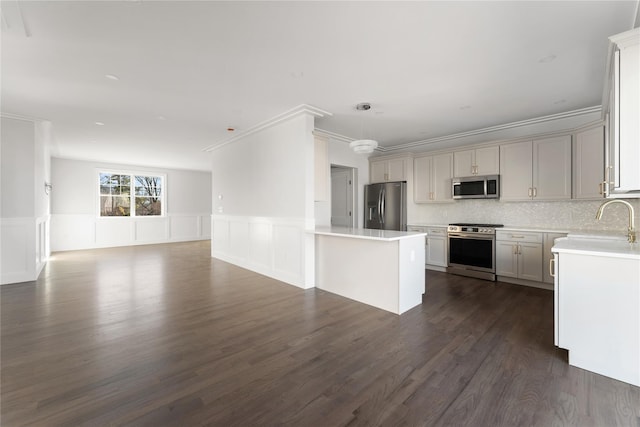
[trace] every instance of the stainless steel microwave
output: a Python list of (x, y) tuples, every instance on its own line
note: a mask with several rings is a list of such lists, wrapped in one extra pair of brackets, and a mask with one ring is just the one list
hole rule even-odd
[(471, 199), (494, 198), (499, 198), (500, 190), (500, 179), (499, 175), (490, 175), (486, 176), (478, 176), (455, 178), (452, 179), (452, 191), (453, 199)]

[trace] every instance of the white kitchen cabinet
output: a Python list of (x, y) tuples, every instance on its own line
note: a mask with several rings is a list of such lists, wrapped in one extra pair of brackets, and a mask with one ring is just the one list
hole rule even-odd
[(315, 183), (314, 201), (325, 201), (329, 200), (329, 185), (330, 167), (328, 153), (328, 142), (326, 138), (315, 136), (314, 139), (314, 165)]
[(571, 198), (571, 135), (563, 135), (548, 138), (502, 145), (500, 149), (501, 199), (505, 201), (550, 200), (565, 200)]
[(637, 250), (631, 249), (625, 240), (607, 241), (603, 239), (568, 239), (559, 240), (554, 248), (556, 279), (554, 289), (555, 342), (557, 346), (568, 350), (568, 361), (571, 365), (635, 385), (640, 387), (640, 286), (640, 257)]
[(605, 84), (603, 107), (608, 123), (605, 176), (607, 183), (605, 190), (608, 197), (640, 197), (640, 169), (638, 165), (640, 157), (640, 146), (638, 142), (640, 138), (640, 99), (640, 27), (611, 37), (610, 42), (608, 62), (608, 74)]
[(437, 155), (416, 157), (414, 160), (414, 203), (423, 203), (453, 201), (451, 191), (451, 180), (453, 176), (453, 153), (446, 153)]
[(476, 175), (490, 175), (499, 174), (500, 162), (499, 164), (500, 152), (498, 145), (490, 147), (486, 147), (470, 150), (459, 151), (454, 153), (454, 177), (464, 177)]
[(551, 274), (550, 267), (551, 260), (554, 256), (551, 250), (552, 250), (556, 239), (566, 237), (568, 233), (545, 232), (543, 238), (543, 282), (545, 283), (554, 284), (554, 278)]
[(446, 227), (428, 227), (427, 232), (426, 261), (427, 266), (447, 267), (448, 249), (447, 234)]
[(446, 227), (435, 227), (408, 225), (407, 230), (416, 232), (427, 233), (427, 236), (425, 240), (425, 268), (441, 271), (445, 271), (444, 268), (447, 267), (448, 250), (447, 231)]
[(374, 159), (370, 160), (370, 179), (371, 183), (394, 181), (407, 181), (407, 166), (409, 159), (407, 158), (394, 158), (392, 159)]
[(542, 282), (543, 255), (542, 246), (542, 233), (509, 231), (496, 231), (496, 275), (501, 276), (533, 281)]
[(596, 199), (604, 197), (603, 190), (605, 155), (604, 126), (598, 126), (593, 128), (579, 131), (575, 133), (573, 143), (573, 199)]

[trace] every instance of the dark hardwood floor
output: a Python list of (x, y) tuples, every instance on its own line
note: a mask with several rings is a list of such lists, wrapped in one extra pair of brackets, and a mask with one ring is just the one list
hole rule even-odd
[(550, 291), (471, 279), (429, 271), (423, 305), (399, 316), (319, 290), (302, 290), (211, 258), (208, 241), (56, 253), (37, 282), (1, 286), (1, 423), (3, 427), (28, 425), (237, 426), (451, 425), (494, 426), (640, 426), (640, 388), (569, 366), (566, 352), (553, 346), (553, 297)]

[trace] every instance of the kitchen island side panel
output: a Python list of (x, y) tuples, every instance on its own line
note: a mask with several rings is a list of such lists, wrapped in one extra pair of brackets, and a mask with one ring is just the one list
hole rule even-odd
[(316, 235), (316, 287), (399, 315), (409, 309), (421, 304), (424, 284), (424, 235), (396, 240), (379, 240), (327, 235)]

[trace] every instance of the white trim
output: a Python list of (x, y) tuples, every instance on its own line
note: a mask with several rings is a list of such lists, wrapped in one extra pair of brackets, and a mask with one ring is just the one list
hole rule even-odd
[(3, 248), (0, 252), (0, 285), (8, 284), (35, 281), (48, 261), (49, 255), (49, 214), (37, 217), (22, 217), (0, 218), (0, 236)]
[(168, 214), (162, 217), (157, 216), (149, 217), (118, 217), (120, 221), (113, 221), (112, 218), (100, 217), (90, 214), (52, 214), (51, 219), (51, 247), (54, 252), (63, 251), (139, 245), (188, 241), (207, 240), (211, 238), (210, 230), (205, 225), (211, 213), (206, 213), (194, 213)]
[[(95, 168), (96, 172), (97, 182), (96, 193), (93, 194), (96, 201), (96, 217), (100, 219), (105, 219), (112, 220), (116, 218), (161, 218), (167, 216), (166, 196), (167, 192), (167, 173), (145, 172), (130, 170), (124, 170), (105, 168)], [(100, 177), (100, 173), (107, 173), (116, 175), (127, 175), (131, 177), (130, 184), (130, 214), (127, 216), (101, 216), (101, 199), (102, 195), (100, 191), (101, 184)], [(162, 178), (161, 197), (161, 215), (135, 215), (135, 176), (143, 176), (158, 177)]]
[(307, 245), (313, 245), (314, 236), (308, 233), (313, 227), (306, 218), (258, 217), (246, 216), (219, 215), (211, 215), (212, 235), (211, 256), (216, 258), (262, 274), (301, 288), (309, 288), (314, 286), (314, 277), (307, 277), (307, 251), (314, 250)]
[[(418, 148), (440, 142), (451, 140), (514, 128), (533, 125), (555, 120), (563, 119), (595, 113), (602, 111), (602, 106), (595, 106), (586, 108), (550, 115), (484, 128), (417, 141), (411, 142), (390, 147), (378, 146), (374, 152), (383, 153), (405, 150), (409, 148)], [(333, 139), (349, 143), (355, 139), (325, 130), (316, 128), (313, 133), (315, 134), (329, 137)], [(496, 145), (498, 141), (492, 141), (481, 145)], [(567, 132), (572, 132), (576, 129), (568, 129)], [(452, 151), (448, 147), (445, 151)], [(516, 138), (508, 138), (509, 141)], [(559, 132), (548, 132), (554, 134)], [(580, 125), (581, 128), (587, 125)], [(528, 134), (526, 138), (531, 137)], [(475, 146), (479, 144), (472, 144)]]
[(375, 151), (388, 152), (417, 147), (450, 140), (504, 130), (538, 124), (550, 121), (589, 114), (601, 111), (601, 106), (595, 106), (586, 108), (555, 114), (519, 121), (459, 133), (412, 142), (391, 147), (380, 147)]
[(296, 107), (258, 124), (227, 139), (215, 144), (206, 147), (203, 151), (211, 152), (237, 140), (260, 131), (271, 127), (302, 114), (310, 114), (316, 117), (332, 116), (332, 113), (326, 111), (306, 104), (302, 104)]
[(318, 128), (315, 128), (313, 132), (314, 136), (324, 137), (343, 142), (350, 143), (356, 139), (348, 137), (339, 134)]

